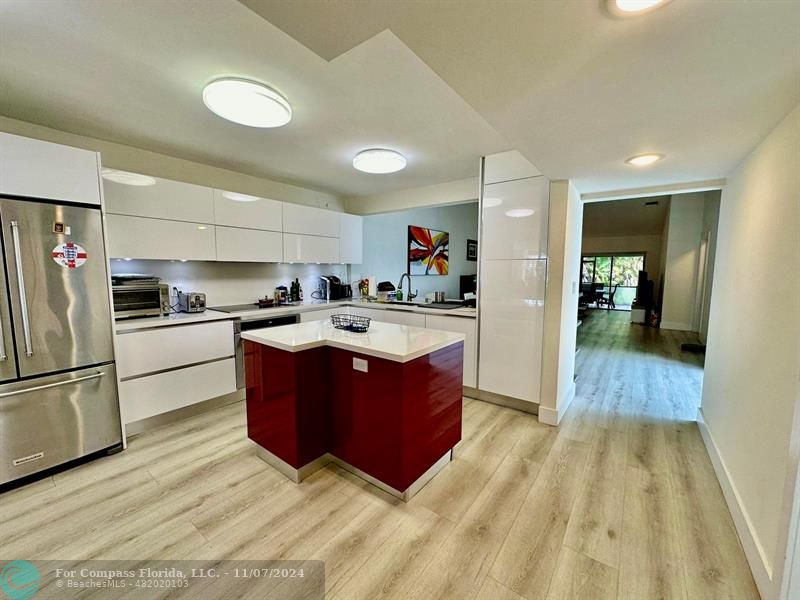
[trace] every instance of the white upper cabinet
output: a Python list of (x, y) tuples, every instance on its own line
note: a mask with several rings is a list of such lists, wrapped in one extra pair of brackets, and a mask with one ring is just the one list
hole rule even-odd
[(216, 259), (220, 261), (241, 262), (283, 262), (283, 249), (282, 234), (279, 232), (250, 229), (216, 226)]
[(106, 209), (108, 213), (202, 223), (214, 223), (214, 197), (212, 188), (181, 182), (155, 178), (155, 185), (129, 185), (103, 180)]
[(0, 194), (74, 202), (97, 205), (101, 205), (99, 166), (99, 157), (96, 152), (0, 132)]
[(339, 237), (340, 233), (340, 213), (313, 207), (288, 203), (283, 204), (283, 231), (287, 233), (303, 234), (316, 236)]
[(546, 178), (541, 176), (484, 186), (482, 217), (481, 260), (543, 258), (547, 256), (548, 232), (549, 182)]
[(173, 260), (196, 260), (211, 261), (216, 260), (215, 231), (214, 225), (110, 214), (106, 214), (106, 221), (109, 244), (109, 257), (114, 258), (127, 258)]
[(283, 233), (283, 262), (312, 263), (339, 263), (339, 242), (338, 238)]
[(339, 238), (339, 262), (349, 264), (363, 264), (363, 217), (357, 215), (345, 214), (340, 214), (341, 222)]
[(214, 222), (218, 225), (256, 229), (278, 232), (282, 231), (283, 202), (214, 189)]

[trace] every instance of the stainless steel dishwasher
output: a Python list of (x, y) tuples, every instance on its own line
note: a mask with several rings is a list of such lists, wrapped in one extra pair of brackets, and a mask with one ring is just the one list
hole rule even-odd
[(242, 389), (246, 386), (245, 377), (243, 345), (241, 336), (241, 332), (251, 330), (294, 324), (299, 321), (299, 315), (294, 315), (278, 316), (270, 318), (266, 318), (261, 316), (246, 317), (234, 321), (234, 332), (236, 377), (237, 389)]

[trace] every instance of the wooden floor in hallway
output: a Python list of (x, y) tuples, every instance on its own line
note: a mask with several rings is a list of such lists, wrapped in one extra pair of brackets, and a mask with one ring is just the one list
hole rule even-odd
[(235, 404), (135, 437), (127, 450), (0, 495), (0, 542), (3, 557), (34, 559), (316, 559), (325, 561), (327, 597), (336, 600), (413, 599), (494, 600), (627, 599), (742, 600), (759, 597), (721, 492), (694, 421), (703, 372), (700, 357), (679, 351), (689, 335), (628, 324), (628, 313), (594, 311), (580, 329), (577, 395), (559, 430), (539, 424), (534, 416), (474, 400), (465, 399), (463, 435), (453, 462), (408, 503), (402, 503), (332, 465), (297, 486), (257, 458), (246, 436), (244, 404)]

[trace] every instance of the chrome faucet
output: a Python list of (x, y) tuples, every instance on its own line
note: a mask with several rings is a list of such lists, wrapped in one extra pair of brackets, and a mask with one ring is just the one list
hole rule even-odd
[(408, 289), (407, 300), (410, 301), (414, 298), (417, 297), (417, 293), (411, 293), (411, 285), (412, 285), (410, 273), (407, 272), (402, 274), (399, 282), (397, 288), (402, 290), (402, 286), (404, 278), (407, 278), (408, 282)]

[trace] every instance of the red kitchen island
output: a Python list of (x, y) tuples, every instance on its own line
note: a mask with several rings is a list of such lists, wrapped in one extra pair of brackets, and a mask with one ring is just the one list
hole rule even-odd
[(366, 334), (335, 329), (328, 320), (310, 322), (243, 332), (247, 388), (246, 392), (248, 436), (257, 444), (257, 455), (297, 483), (331, 461), (397, 497), (407, 501), (452, 459), (452, 449), (461, 438), (463, 347), (463, 334), (372, 321)]

